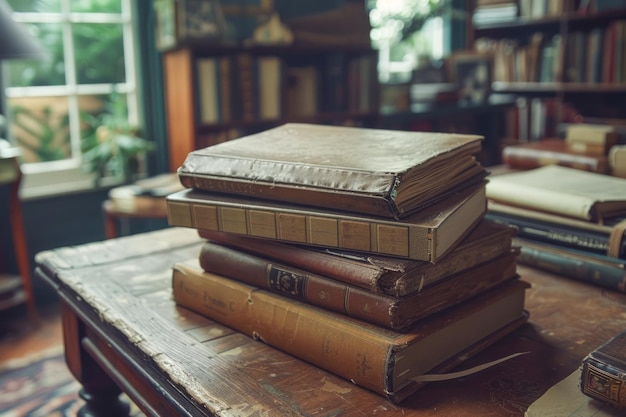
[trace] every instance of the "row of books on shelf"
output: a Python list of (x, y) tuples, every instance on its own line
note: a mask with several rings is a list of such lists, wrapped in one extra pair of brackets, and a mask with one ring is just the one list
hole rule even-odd
[(477, 0), (472, 16), (474, 24), (479, 25), (500, 24), (516, 20), (538, 20), (548, 18), (556, 18), (570, 14), (594, 14), (608, 12), (617, 9), (626, 7), (626, 1), (620, 0)]
[(620, 84), (626, 82), (626, 20), (616, 20), (601, 28), (596, 28), (585, 31), (573, 31), (564, 36), (560, 34), (548, 35), (538, 31), (527, 41), (509, 38), (496, 39), (484, 38), (477, 39), (475, 44), (476, 50), (493, 54), (493, 73), (494, 81), (509, 82), (563, 82)]
[(172, 275), (175, 302), (399, 403), (419, 390), (430, 378), (445, 378), (445, 373), (528, 321), (524, 303), (527, 283), (520, 279), (516, 265), (519, 250), (513, 246), (514, 227), (486, 220), (487, 204), (485, 179), (489, 172), (474, 158), (481, 148), (482, 136), (297, 124), (289, 124), (191, 152), (177, 173), (186, 190), (167, 196), (169, 224), (194, 228), (205, 241), (197, 258), (174, 265)]
[(623, 126), (608, 125), (599, 123), (564, 123), (559, 125), (557, 137), (545, 137), (539, 140), (520, 143), (509, 143), (503, 147), (501, 155), (502, 162), (510, 168), (524, 170), (554, 164), (619, 177), (626, 178), (626, 131)]
[(238, 54), (197, 58), (196, 65), (199, 106), (198, 121), (204, 125), (235, 122), (252, 122), (262, 120), (276, 120), (286, 117), (310, 117), (322, 112), (342, 112), (365, 113), (378, 111), (377, 89), (376, 56), (372, 54), (351, 55), (344, 53), (325, 54), (321, 63), (297, 64), (289, 62), (285, 57), (276, 55), (255, 55), (251, 53)]

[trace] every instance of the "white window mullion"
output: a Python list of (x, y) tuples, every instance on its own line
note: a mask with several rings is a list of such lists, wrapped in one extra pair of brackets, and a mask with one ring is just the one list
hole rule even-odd
[(132, 29), (131, 12), (131, 7), (130, 0), (122, 0), (122, 17), (124, 21), (123, 28), (123, 45), (125, 57), (125, 68), (127, 95), (128, 118), (131, 125), (137, 125), (139, 121), (138, 103), (136, 91), (136, 69), (134, 60), (135, 54)]

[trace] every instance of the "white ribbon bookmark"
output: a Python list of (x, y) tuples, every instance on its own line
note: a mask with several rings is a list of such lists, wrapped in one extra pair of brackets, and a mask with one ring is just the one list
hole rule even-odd
[(484, 364), (482, 364), (466, 370), (451, 373), (441, 374), (428, 374), (415, 377), (410, 379), (413, 381), (418, 382), (430, 382), (443, 381), (462, 377), (470, 375), (476, 373), (493, 366), (513, 358), (526, 354), (531, 352), (519, 352)]

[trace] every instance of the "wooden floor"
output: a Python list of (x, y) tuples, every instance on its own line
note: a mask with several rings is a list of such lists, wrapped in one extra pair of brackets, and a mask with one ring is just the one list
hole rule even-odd
[(12, 309), (0, 312), (0, 369), (4, 363), (18, 359), (27, 357), (48, 351), (62, 349), (62, 332), (59, 303), (49, 301), (46, 305), (39, 306), (40, 323), (34, 323), (29, 319), (25, 306), (19, 306)]

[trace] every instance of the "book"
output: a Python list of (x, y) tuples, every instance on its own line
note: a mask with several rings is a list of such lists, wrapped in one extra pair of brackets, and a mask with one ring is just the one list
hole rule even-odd
[(618, 408), (610, 406), (609, 404), (596, 401), (582, 393), (580, 389), (580, 383), (581, 371), (579, 367), (567, 377), (562, 380), (552, 387), (530, 405), (525, 412), (524, 417), (619, 417), (623, 415)]
[(601, 223), (607, 218), (626, 215), (626, 179), (555, 165), (549, 165), (530, 170), (500, 175), (491, 178), (487, 186), (487, 197), (497, 202), (533, 209), (594, 222)]
[(474, 157), (481, 149), (482, 136), (457, 134), (399, 131), (353, 127), (290, 123), (223, 143), (190, 152), (177, 171), (182, 184), (189, 188), (234, 194), (313, 206), (395, 218), (407, 216), (458, 188), (463, 188), (482, 181), (488, 172)]
[(286, 296), (294, 298), (300, 301), (391, 329), (404, 330), (414, 323), (444, 309), (448, 308), (507, 281), (518, 278), (516, 271), (516, 258), (518, 252), (512, 250), (486, 263), (468, 268), (427, 287), (404, 297), (395, 297), (371, 292), (324, 276), (276, 262), (212, 242), (208, 240), (202, 247), (199, 258), (201, 267), (206, 271)]
[(220, 107), (220, 97), (221, 93), (219, 87), (218, 58), (199, 58), (196, 62), (196, 68), (199, 92), (198, 96), (199, 106), (199, 121), (204, 124), (210, 124), (217, 123), (221, 120)]
[(484, 218), (494, 222), (513, 226), (518, 229), (516, 236), (586, 251), (618, 258), (626, 258), (626, 239), (624, 239), (624, 229), (626, 223), (624, 218), (613, 218), (601, 225), (594, 223), (506, 205), (488, 201), (488, 211)]
[(388, 218), (367, 216), (327, 210), (318, 210), (297, 205), (279, 204), (265, 200), (245, 198), (225, 194), (209, 193), (191, 189), (172, 194), (167, 197), (168, 225), (233, 233), (280, 241), (372, 253), (425, 261), (434, 263), (458, 245), (461, 241), (483, 217), (486, 211), (485, 185), (463, 190), (438, 203), (402, 220), (393, 220)]
[(282, 90), (284, 65), (281, 58), (277, 56), (261, 56), (257, 58), (256, 68), (257, 78), (257, 99), (256, 108), (258, 111), (258, 120), (278, 120), (283, 114), (283, 101)]
[(610, 149), (609, 154), (609, 164), (611, 168), (611, 172), (614, 176), (622, 178), (626, 178), (626, 145), (615, 145)]
[(590, 154), (607, 155), (611, 147), (617, 143), (617, 136), (614, 126), (606, 125), (579, 123), (567, 125), (565, 136), (565, 141), (572, 150), (579, 152)]
[(540, 141), (506, 145), (502, 151), (502, 161), (512, 168), (524, 170), (536, 168), (547, 165), (559, 165), (594, 172), (605, 174), (609, 174), (610, 170), (607, 156), (603, 155), (589, 155), (573, 151), (563, 139), (557, 138), (548, 138)]
[(517, 260), (519, 264), (530, 266), (534, 268), (550, 272), (619, 292), (626, 292), (626, 260), (595, 254), (542, 242), (533, 241), (529, 239), (515, 238), (513, 243), (521, 247), (521, 252)]
[(626, 331), (622, 331), (602, 345), (587, 355), (582, 362), (580, 385), (581, 391), (586, 395), (619, 408), (623, 411), (626, 409)]
[(428, 372), (493, 334), (525, 319), (524, 300), (527, 283), (521, 280), (493, 289), (432, 317), (406, 332), (398, 332), (332, 312), (220, 276), (203, 271), (195, 259), (174, 264), (172, 277), (173, 295), (176, 303), (274, 347), (346, 379), (358, 385), (398, 402), (419, 389), (421, 385), (411, 379)]
[(385, 294), (395, 297), (402, 297), (417, 292), (457, 272), (486, 262), (510, 251), (515, 228), (482, 219), (464, 240), (445, 257), (445, 262), (433, 263), (372, 254), (365, 254), (343, 250), (285, 243), (235, 234), (203, 230), (199, 231), (200, 236), (226, 246), (328, 277), (376, 294)]
[(303, 66), (301, 67), (287, 67), (286, 72), (287, 94), (287, 100), (286, 113), (288, 117), (311, 117), (318, 113), (319, 103), (319, 79), (318, 68), (314, 66)]

